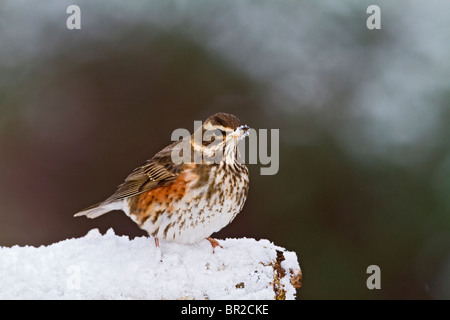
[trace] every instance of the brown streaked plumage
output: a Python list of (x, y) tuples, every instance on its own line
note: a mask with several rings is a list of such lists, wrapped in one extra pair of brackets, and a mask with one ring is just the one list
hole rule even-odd
[(159, 245), (158, 238), (181, 243), (194, 243), (206, 238), (210, 241), (213, 248), (221, 245), (209, 236), (230, 223), (241, 210), (247, 197), (249, 177), (247, 168), (239, 159), (238, 142), (247, 135), (248, 127), (242, 125), (238, 118), (233, 115), (225, 113), (218, 113), (206, 119), (201, 128), (202, 137), (208, 131), (210, 139), (206, 141), (198, 141), (194, 139), (195, 133), (191, 135), (189, 143), (193, 154), (194, 150), (202, 152), (205, 156), (212, 157), (223, 154), (214, 164), (210, 160), (199, 163), (175, 163), (172, 159), (172, 151), (182, 143), (182, 139), (169, 145), (133, 171), (109, 198), (74, 215), (95, 218), (112, 210), (122, 210), (142, 228), (155, 238), (155, 243)]

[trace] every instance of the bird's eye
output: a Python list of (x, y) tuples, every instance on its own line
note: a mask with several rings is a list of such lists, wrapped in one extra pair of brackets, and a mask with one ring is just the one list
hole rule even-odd
[(227, 132), (226, 134), (226, 131), (225, 131), (217, 128), (213, 131), (214, 135), (218, 136), (223, 135), (221, 136), (226, 136)]

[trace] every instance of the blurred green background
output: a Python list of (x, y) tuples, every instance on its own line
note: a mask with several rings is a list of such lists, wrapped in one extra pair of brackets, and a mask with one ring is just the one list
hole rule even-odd
[[(260, 164), (250, 165), (251, 182), (248, 200), (241, 214), (215, 237), (248, 237), (268, 239), (297, 253), (305, 277), (298, 299), (450, 299), (450, 26), (448, 1), (271, 1), (58, 1), (0, 1), (0, 246), (27, 245), (39, 246), (86, 234), (93, 227), (103, 232), (112, 227), (116, 233), (133, 237), (145, 234), (119, 211), (93, 220), (72, 217), (74, 213), (109, 196), (128, 173), (170, 142), (170, 135), (175, 128), (193, 129), (193, 120), (201, 120), (218, 111), (233, 113), (252, 128), (280, 129), (280, 171), (274, 176), (260, 176)], [(373, 264), (381, 267), (381, 290), (366, 289), (366, 268)], [(366, 8), (373, 3), (381, 7), (381, 30), (368, 30)], [(81, 7), (81, 30), (66, 29), (67, 9), (72, 3)]]

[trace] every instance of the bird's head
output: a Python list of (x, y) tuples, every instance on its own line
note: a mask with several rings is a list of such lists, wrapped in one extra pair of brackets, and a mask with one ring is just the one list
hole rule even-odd
[(221, 137), (227, 141), (237, 140), (236, 143), (248, 135), (248, 131), (249, 127), (247, 125), (243, 125), (237, 117), (231, 114), (225, 113), (216, 113), (208, 118), (203, 124), (202, 129), (203, 133), (208, 132), (210, 136)]
[(214, 157), (217, 155), (217, 151), (220, 150), (225, 158), (229, 158), (228, 160), (234, 159), (240, 155), (237, 150), (237, 146), (240, 141), (248, 135), (249, 126), (243, 125), (237, 117), (231, 114), (225, 113), (216, 113), (208, 118), (203, 124), (201, 129), (203, 138), (202, 143), (203, 151), (207, 156)]

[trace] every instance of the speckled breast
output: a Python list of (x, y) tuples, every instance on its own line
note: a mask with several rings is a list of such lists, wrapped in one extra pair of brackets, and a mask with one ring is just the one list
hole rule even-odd
[(169, 185), (159, 187), (136, 196), (127, 199), (129, 211), (127, 214), (143, 229), (153, 236), (170, 241), (181, 243), (194, 243), (206, 238), (229, 224), (242, 209), (248, 194), (249, 181), (248, 170), (244, 164), (229, 164), (223, 163), (212, 165), (198, 165), (190, 171), (181, 173), (175, 181)]

